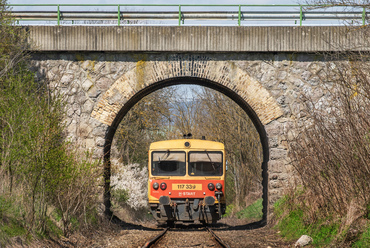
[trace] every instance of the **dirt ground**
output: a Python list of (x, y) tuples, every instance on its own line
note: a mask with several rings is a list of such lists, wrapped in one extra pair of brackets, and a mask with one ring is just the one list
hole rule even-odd
[(214, 232), (226, 243), (231, 247), (256, 248), (288, 247), (294, 247), (294, 242), (288, 242), (283, 239), (278, 233), (278, 231), (269, 226), (262, 226), (257, 222), (252, 222), (248, 220), (243, 219), (229, 218), (225, 218), (220, 221), (217, 225), (213, 227)]
[[(58, 247), (73, 248), (71, 247), (116, 248), (134, 248), (141, 247), (150, 239), (158, 235), (164, 227), (158, 227), (156, 221), (150, 221), (130, 223), (122, 221), (117, 218), (110, 221), (105, 220), (99, 229), (73, 235), (68, 238), (64, 238), (59, 240), (52, 240), (35, 242), (30, 245), (26, 245), (16, 241), (13, 247), (48, 247), (53, 248)], [(231, 247), (261, 248), (284, 247), (294, 247), (294, 242), (289, 242), (285, 241), (279, 236), (278, 231), (268, 226), (261, 227), (257, 222), (252, 223), (247, 220), (241, 220), (233, 218), (225, 218), (215, 225), (211, 227), (217, 235)], [(185, 247), (190, 248), (189, 244), (184, 243), (175, 247)], [(205, 247), (199, 241), (195, 247)]]

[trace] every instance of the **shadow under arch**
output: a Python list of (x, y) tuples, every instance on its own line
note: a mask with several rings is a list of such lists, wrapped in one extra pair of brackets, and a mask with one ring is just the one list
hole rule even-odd
[(195, 84), (213, 89), (229, 97), (244, 110), (252, 121), (259, 135), (263, 151), (263, 159), (261, 167), (262, 169), (262, 182), (263, 190), (262, 194), (263, 202), (263, 216), (259, 226), (267, 224), (268, 204), (268, 172), (269, 150), (268, 139), (266, 131), (262, 123), (256, 113), (244, 99), (231, 89), (225, 86), (210, 80), (194, 77), (186, 77), (176, 77), (159, 81), (146, 87), (138, 92), (125, 103), (116, 116), (112, 123), (108, 128), (105, 138), (104, 153), (104, 196), (105, 214), (112, 216), (113, 214), (110, 209), (111, 203), (110, 183), (111, 171), (110, 158), (112, 141), (119, 124), (131, 108), (139, 101), (146, 96), (153, 92), (166, 87), (183, 84)]

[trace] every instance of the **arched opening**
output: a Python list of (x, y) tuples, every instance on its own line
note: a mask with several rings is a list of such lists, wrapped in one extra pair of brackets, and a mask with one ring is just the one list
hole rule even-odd
[(153, 92), (166, 87), (183, 84), (195, 84), (213, 89), (229, 97), (245, 111), (253, 123), (259, 135), (263, 153), (263, 158), (261, 167), (262, 171), (262, 185), (263, 189), (262, 193), (263, 203), (263, 211), (262, 223), (266, 223), (268, 207), (268, 182), (267, 165), (269, 158), (269, 150), (267, 134), (263, 125), (256, 113), (242, 97), (232, 90), (225, 86), (207, 79), (203, 79), (192, 77), (175, 77), (152, 84), (137, 92), (133, 97), (128, 100), (115, 117), (106, 134), (104, 150), (104, 175), (105, 181), (104, 202), (106, 209), (106, 214), (113, 214), (110, 210), (111, 204), (110, 179), (111, 175), (111, 166), (110, 162), (112, 142), (118, 126), (122, 119), (128, 112), (140, 99)]

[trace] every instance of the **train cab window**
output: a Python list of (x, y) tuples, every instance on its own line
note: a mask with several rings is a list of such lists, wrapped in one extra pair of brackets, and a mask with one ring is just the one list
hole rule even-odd
[(152, 152), (152, 157), (151, 174), (155, 176), (184, 176), (186, 173), (186, 168), (185, 159), (186, 157), (185, 152), (171, 151), (167, 150), (169, 151), (156, 151)]
[(189, 152), (189, 172), (188, 172), (190, 176), (221, 176), (223, 173), (223, 162), (222, 153), (220, 152), (208, 152), (204, 151), (206, 152)]

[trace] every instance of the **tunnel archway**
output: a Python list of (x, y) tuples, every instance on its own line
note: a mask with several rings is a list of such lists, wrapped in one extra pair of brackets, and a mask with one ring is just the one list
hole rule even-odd
[[(227, 60), (215, 60), (205, 55), (171, 54), (165, 55), (165, 59), (157, 60), (152, 56), (142, 54), (137, 57), (135, 66), (124, 73), (108, 88), (95, 105), (90, 117), (106, 125), (104, 150), (105, 184), (104, 202), (107, 214), (111, 214), (110, 209), (111, 205), (110, 198), (110, 158), (112, 141), (118, 125), (126, 114), (140, 99), (153, 92), (162, 88), (179, 84), (194, 84), (214, 89), (231, 98), (248, 114), (259, 134), (263, 152), (262, 172), (263, 200), (263, 221), (266, 222), (269, 208), (269, 193), (268, 162), (273, 148), (268, 145), (272, 138), (276, 140), (281, 133), (280, 125), (275, 121), (284, 114), (281, 107), (267, 89), (256, 78), (251, 76), (248, 72), (240, 68), (235, 62)], [(284, 161), (274, 161), (274, 166), (281, 166)], [(272, 130), (267, 130), (266, 127), (272, 127)]]
[(263, 216), (262, 221), (265, 222), (267, 218), (268, 208), (268, 172), (269, 150), (268, 138), (263, 124), (255, 112), (247, 102), (238, 94), (225, 86), (209, 80), (191, 77), (178, 77), (160, 81), (145, 88), (139, 91), (124, 104), (109, 127), (106, 136), (104, 150), (104, 179), (105, 177), (104, 203), (106, 208), (107, 214), (111, 215), (110, 209), (111, 205), (110, 184), (110, 175), (111, 177), (110, 162), (111, 148), (113, 139), (119, 124), (128, 112), (136, 103), (149, 94), (166, 87), (176, 85), (193, 84), (210, 88), (215, 90), (229, 97), (235, 102), (246, 112), (253, 123), (259, 135), (263, 153), (263, 158), (261, 166), (262, 174), (262, 182), (263, 190), (262, 194), (263, 202)]

